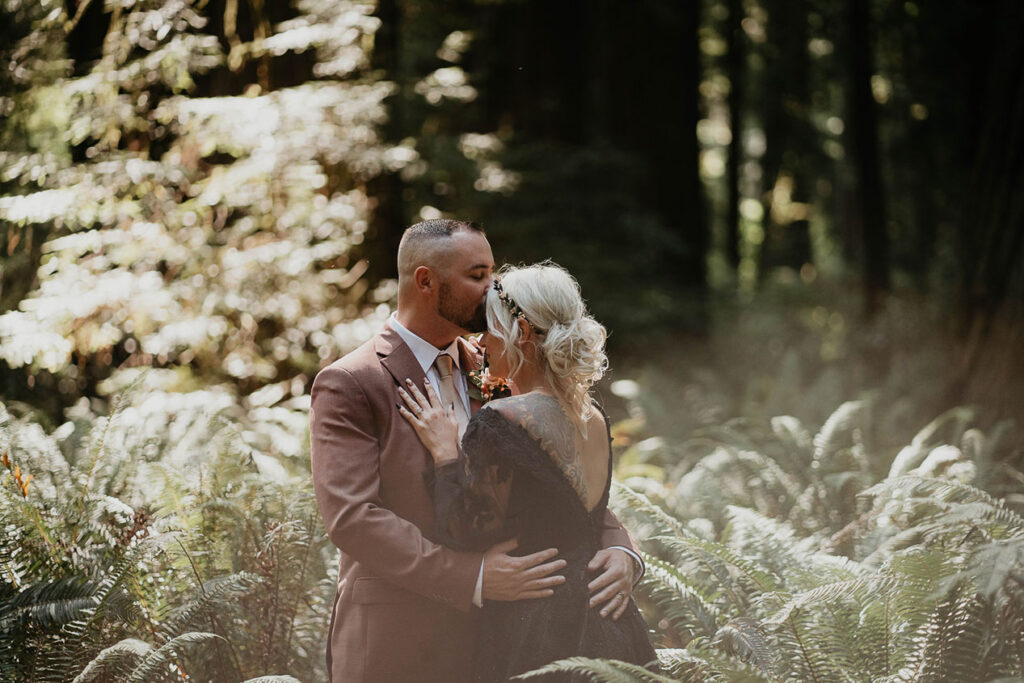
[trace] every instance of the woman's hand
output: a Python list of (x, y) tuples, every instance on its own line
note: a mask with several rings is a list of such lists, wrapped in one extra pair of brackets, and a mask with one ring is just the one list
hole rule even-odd
[(406, 379), (407, 391), (399, 387), (399, 393), (406, 406), (398, 405), (399, 412), (413, 427), (426, 448), (430, 452), (435, 464), (457, 460), (458, 456), (458, 425), (453, 406), (449, 407), (443, 406), (429, 379), (425, 380), (426, 397), (411, 380)]

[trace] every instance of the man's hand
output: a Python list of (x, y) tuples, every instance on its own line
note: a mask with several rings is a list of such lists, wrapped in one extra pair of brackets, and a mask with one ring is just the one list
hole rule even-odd
[(597, 552), (588, 564), (588, 570), (602, 572), (588, 584), (590, 599), (589, 603), (590, 607), (603, 604), (600, 613), (602, 617), (610, 617), (616, 621), (624, 612), (628, 604), (633, 583), (634, 561), (624, 550), (613, 548), (606, 548)]
[(555, 560), (557, 549), (549, 549), (522, 557), (511, 556), (507, 553), (518, 546), (517, 540), (513, 539), (494, 546), (485, 553), (483, 567), (482, 597), (489, 600), (510, 601), (549, 597), (553, 595), (553, 587), (564, 583), (566, 577), (552, 573), (563, 569), (566, 565), (565, 560)]

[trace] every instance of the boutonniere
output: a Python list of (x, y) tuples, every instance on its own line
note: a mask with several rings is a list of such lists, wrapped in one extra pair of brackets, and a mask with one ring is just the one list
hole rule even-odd
[(511, 386), (507, 379), (490, 375), (485, 367), (483, 370), (471, 370), (466, 373), (468, 384), (468, 391), (470, 398), (486, 403), (492, 399), (508, 397), (512, 395)]

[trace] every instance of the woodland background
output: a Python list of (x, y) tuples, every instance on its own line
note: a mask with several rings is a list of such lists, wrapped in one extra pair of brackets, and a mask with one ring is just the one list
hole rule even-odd
[[(1016, 1), (764, 0), (645, 1), (432, 0), (0, 0), (0, 396), (3, 401), (0, 539), (0, 677), (29, 680), (238, 680), (272, 674), (319, 681), (336, 552), (324, 537), (308, 483), (308, 390), (318, 369), (372, 336), (395, 304), (394, 253), (403, 227), (423, 218), (455, 216), (483, 223), (499, 263), (554, 259), (577, 275), (592, 312), (609, 327), (613, 372), (597, 392), (616, 420), (618, 506), (641, 538), (652, 568), (640, 594), (672, 680), (985, 680), (1024, 675), (1024, 535), (1020, 429), (1024, 400), (1024, 8)], [(607, 677), (610, 663), (576, 664)]]

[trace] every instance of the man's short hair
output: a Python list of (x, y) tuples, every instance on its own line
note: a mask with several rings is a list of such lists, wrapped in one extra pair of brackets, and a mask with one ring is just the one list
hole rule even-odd
[(451, 219), (433, 219), (413, 224), (404, 231), (398, 250), (397, 264), (400, 278), (410, 277), (417, 267), (422, 265), (441, 270), (447, 267), (450, 256), (450, 241), (453, 234), (460, 231), (469, 231), (483, 233), (482, 227), (474, 222)]

